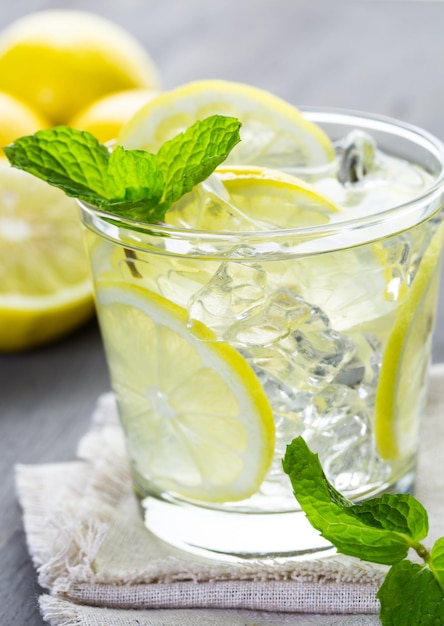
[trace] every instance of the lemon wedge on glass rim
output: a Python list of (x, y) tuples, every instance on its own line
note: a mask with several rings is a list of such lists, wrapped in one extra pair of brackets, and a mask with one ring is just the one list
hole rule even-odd
[(239, 83), (220, 80), (203, 80), (189, 83), (159, 95), (144, 106), (122, 128), (117, 141), (127, 149), (144, 149), (155, 153), (162, 144), (184, 130), (196, 121), (215, 114), (237, 117), (241, 123), (241, 141), (228, 156), (226, 163), (252, 164), (278, 168), (282, 167), (323, 166), (332, 162), (336, 156), (330, 140), (320, 127), (304, 118), (297, 108), (276, 96), (257, 88)]
[(76, 201), (65, 196), (63, 192), (24, 172), (11, 167), (6, 159), (0, 159), (0, 239), (1, 253), (0, 276), (0, 351), (17, 351), (29, 349), (45, 344), (60, 337), (73, 330), (93, 315), (94, 308), (91, 282), (81, 232)]
[(376, 394), (375, 405), (375, 434), (379, 454), (385, 460), (396, 460), (400, 456), (400, 451), (412, 448), (415, 444), (417, 415), (420, 409), (419, 404), (425, 398), (418, 398), (418, 390), (422, 389), (428, 363), (428, 341), (431, 335), (435, 313), (437, 292), (436, 285), (439, 276), (438, 272), (444, 234), (444, 224), (441, 224), (432, 239), (422, 259), (406, 298), (400, 307), (384, 351)]
[(253, 371), (242, 356), (228, 344), (215, 342), (213, 333), (201, 323), (195, 324), (191, 335), (187, 327), (187, 313), (185, 309), (148, 290), (133, 284), (103, 281), (98, 283), (97, 294), (99, 318), (114, 389), (117, 396), (122, 423), (127, 435), (127, 445), (136, 475), (143, 480), (149, 480), (160, 489), (172, 491), (181, 496), (212, 503), (242, 500), (256, 492), (269, 469), (274, 451), (274, 424), (272, 412), (265, 394)]

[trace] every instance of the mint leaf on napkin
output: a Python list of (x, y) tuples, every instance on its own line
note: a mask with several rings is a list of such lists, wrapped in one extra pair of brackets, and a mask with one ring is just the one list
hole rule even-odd
[[(430, 564), (433, 569), (434, 574), (444, 592), (444, 537), (437, 540), (434, 545), (430, 553)], [(444, 618), (444, 611), (443, 616)]]
[(88, 132), (62, 126), (47, 130), (41, 130), (32, 135), (20, 138), (3, 150), (12, 166), (32, 174), (61, 189), (68, 195), (90, 203), (101, 209), (131, 218), (151, 223), (161, 221), (171, 204), (209, 176), (218, 165), (225, 160), (232, 149), (240, 140), (240, 123), (236, 118), (214, 115), (194, 124), (185, 131), (163, 145), (157, 155), (141, 150), (126, 150), (120, 146), (111, 151)]
[(355, 505), (334, 489), (325, 476), (317, 455), (312, 453), (303, 439), (299, 437), (288, 446), (283, 464), (284, 470), (290, 477), (294, 493), (310, 522), (326, 539), (334, 544), (339, 552), (370, 561), (389, 565), (397, 562), (406, 557), (409, 549), (416, 546), (417, 542), (425, 537), (428, 531), (427, 514), (421, 504), (408, 494), (400, 496), (385, 495), (378, 499), (370, 500), (360, 505)]
[(444, 593), (430, 569), (408, 560), (404, 560), (391, 567), (377, 594), (381, 605), (380, 616), (383, 626), (417, 625), (428, 626), (438, 626), (444, 624)]
[[(428, 533), (428, 515), (423, 506), (410, 494), (388, 494), (356, 504), (345, 498), (333, 487), (324, 474), (318, 456), (311, 451), (302, 437), (297, 437), (287, 448), (283, 463), (284, 471), (289, 475), (295, 496), (311, 524), (342, 553), (368, 561), (392, 566), (377, 595), (381, 605), (380, 618), (384, 626), (398, 626), (402, 624), (421, 624), (425, 626), (437, 626), (444, 623), (444, 538), (437, 540), (430, 553), (420, 542)], [(405, 560), (411, 548), (424, 560), (422, 565)]]

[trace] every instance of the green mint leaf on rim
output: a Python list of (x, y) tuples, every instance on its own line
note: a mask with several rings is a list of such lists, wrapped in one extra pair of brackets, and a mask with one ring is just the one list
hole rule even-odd
[(129, 151), (117, 145), (109, 156), (107, 168), (107, 188), (113, 190), (112, 197), (107, 199), (104, 204), (98, 205), (102, 208), (125, 217), (142, 221), (149, 217), (150, 221), (162, 220), (163, 213), (158, 215), (156, 211), (164, 191), (164, 178), (159, 168), (156, 156), (147, 152), (136, 150)]
[[(402, 624), (421, 624), (425, 626), (437, 626), (444, 623), (444, 538), (437, 540), (430, 553), (420, 542), (428, 533), (428, 518), (426, 510), (417, 500), (408, 494), (388, 494), (356, 504), (343, 497), (326, 478), (317, 455), (311, 451), (302, 437), (297, 437), (287, 448), (283, 463), (284, 470), (289, 476), (296, 498), (311, 524), (342, 553), (365, 560), (391, 566), (377, 594), (381, 606), (380, 617), (383, 626), (398, 626)], [(423, 564), (413, 563), (405, 558), (411, 547), (423, 560)]]
[(103, 202), (109, 192), (107, 188), (107, 168), (109, 157), (109, 151), (91, 134), (61, 126), (50, 130), (41, 130), (32, 135), (23, 137), (17, 140), (10, 146), (4, 148), (5, 153), (12, 166), (26, 171), (54, 186), (61, 188), (67, 195), (80, 198), (88, 202)]
[(158, 162), (164, 176), (165, 186), (163, 201), (168, 207), (188, 192), (198, 183), (206, 179), (220, 163), (224, 161), (239, 140), (238, 136), (240, 124), (236, 118), (228, 118), (215, 115), (195, 123), (187, 130), (164, 144), (157, 153)]
[(161, 221), (172, 204), (211, 174), (217, 166), (225, 160), (232, 149), (240, 140), (240, 123), (236, 118), (214, 115), (194, 124), (184, 132), (164, 144), (156, 155), (140, 150), (126, 150), (118, 145), (112, 152), (88, 132), (61, 126), (18, 139), (12, 144), (3, 149), (12, 166), (32, 174), (61, 189), (68, 195), (87, 202), (101, 209), (129, 218), (152, 223)]

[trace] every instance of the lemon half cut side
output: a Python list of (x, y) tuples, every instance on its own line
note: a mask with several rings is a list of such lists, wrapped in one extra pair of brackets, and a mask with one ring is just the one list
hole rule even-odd
[(278, 168), (285, 167), (319, 166), (331, 163), (335, 157), (334, 150), (328, 137), (317, 125), (305, 119), (297, 108), (278, 97), (258, 88), (240, 83), (218, 80), (202, 80), (187, 84), (160, 95), (143, 107), (121, 130), (118, 140), (126, 149), (144, 149), (155, 153), (164, 142), (172, 138), (197, 121), (215, 114), (233, 116), (241, 121), (241, 141), (228, 156), (226, 163), (252, 164)]
[(375, 433), (377, 446), (380, 456), (385, 460), (396, 460), (407, 450), (415, 449), (419, 404), (418, 392), (423, 387), (429, 361), (429, 341), (432, 332), (436, 306), (438, 271), (444, 236), (444, 223), (442, 223), (434, 235), (421, 261), (406, 299), (401, 305), (384, 351), (375, 401)]
[(65, 196), (63, 192), (24, 172), (11, 167), (6, 159), (0, 159), (0, 244), (2, 252), (0, 266), (0, 351), (10, 352), (31, 349), (59, 338), (78, 327), (93, 315), (94, 309), (91, 282), (82, 237), (77, 205), (74, 200)]
[(169, 490), (180, 496), (210, 503), (237, 501), (247, 498), (257, 491), (270, 466), (274, 450), (274, 424), (272, 412), (265, 394), (253, 371), (243, 357), (227, 344), (212, 342), (212, 332), (203, 325), (195, 325), (192, 336), (188, 330), (186, 310), (139, 286), (109, 281), (99, 284), (97, 291), (99, 319), (129, 451), (136, 473), (162, 490)]

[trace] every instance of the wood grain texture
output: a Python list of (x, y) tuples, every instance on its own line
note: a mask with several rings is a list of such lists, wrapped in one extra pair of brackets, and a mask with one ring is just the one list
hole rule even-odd
[[(444, 2), (412, 2), (367, 0), (226, 0), (219, 2), (208, 0), (63, 0), (17, 0), (0, 4), (0, 29), (15, 19), (31, 11), (54, 8), (86, 9), (108, 17), (134, 34), (150, 51), (159, 68), (165, 89), (198, 78), (220, 78), (248, 82), (267, 89), (297, 104), (344, 107), (383, 113), (419, 125), (444, 138), (444, 40), (442, 33)], [(43, 626), (37, 607), (38, 587), (34, 571), (28, 556), (13, 484), (14, 463), (46, 463), (73, 459), (77, 441), (86, 429), (96, 397), (108, 388), (108, 378), (97, 326), (91, 323), (59, 343), (28, 354), (0, 357), (0, 465), (1, 469), (0, 548), (0, 626)], [(444, 292), (442, 288), (437, 331), (434, 343), (434, 360), (444, 360)]]

